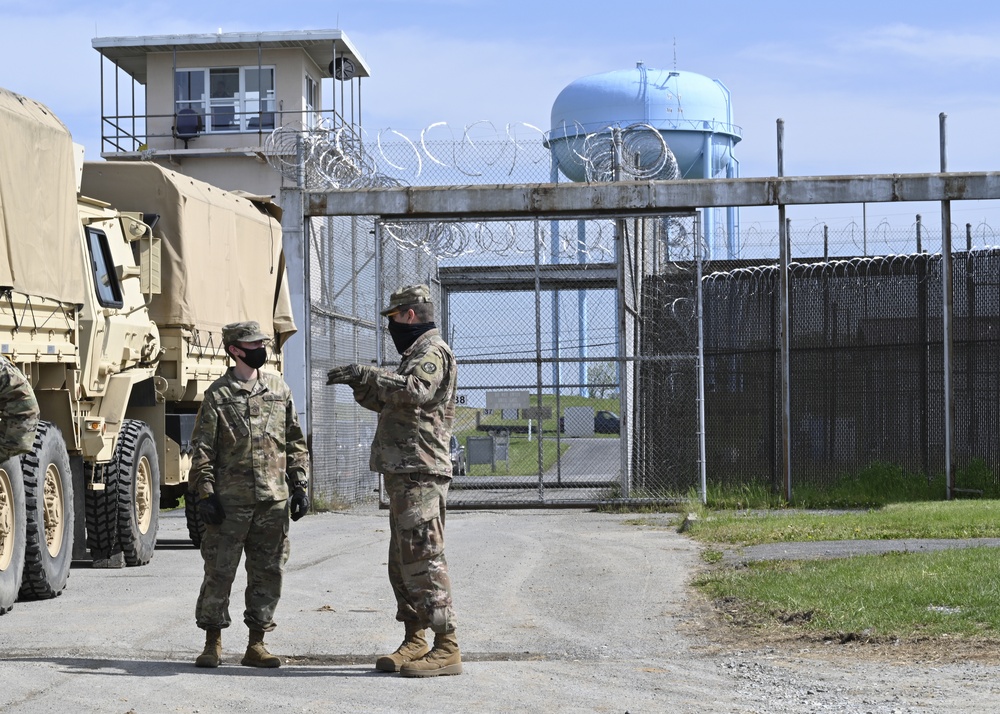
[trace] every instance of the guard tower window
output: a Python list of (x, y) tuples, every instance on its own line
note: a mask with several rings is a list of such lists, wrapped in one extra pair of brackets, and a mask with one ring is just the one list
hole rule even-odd
[(308, 75), (305, 78), (305, 123), (307, 127), (315, 127), (319, 124), (320, 117), (317, 111), (317, 107), (319, 104), (319, 89), (317, 81)]
[(175, 76), (175, 114), (179, 114), (183, 109), (193, 111), (200, 117), (204, 118), (206, 113), (204, 104), (206, 76), (204, 71), (185, 71), (176, 71)]
[(275, 127), (274, 100), (274, 66), (262, 67), (241, 67), (204, 68), (175, 70), (175, 112), (185, 109), (191, 109), (205, 118), (204, 125), (208, 133), (223, 133), (269, 131)]
[(96, 290), (99, 304), (104, 307), (119, 308), (123, 306), (121, 287), (114, 268), (107, 236), (104, 231), (91, 227), (87, 227), (86, 232)]

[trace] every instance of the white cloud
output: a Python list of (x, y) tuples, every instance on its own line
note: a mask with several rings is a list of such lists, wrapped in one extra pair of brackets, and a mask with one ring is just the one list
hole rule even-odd
[(977, 32), (958, 32), (944, 29), (916, 27), (905, 23), (878, 28), (862, 33), (849, 45), (849, 49), (882, 53), (918, 60), (922, 63), (941, 65), (978, 65), (997, 62), (1000, 58), (1000, 46), (995, 32), (981, 30)]

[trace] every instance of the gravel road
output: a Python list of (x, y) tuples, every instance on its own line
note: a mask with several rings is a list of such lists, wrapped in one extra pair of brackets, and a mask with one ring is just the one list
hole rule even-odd
[[(454, 511), (448, 514), (448, 546), (465, 668), (463, 676), (420, 680), (373, 672), (373, 657), (395, 647), (401, 635), (383, 570), (388, 537), (386, 514), (372, 508), (310, 516), (292, 525), (292, 556), (269, 647), (288, 661), (279, 670), (255, 670), (237, 665), (247, 634), (241, 623), (224, 633), (224, 667), (201, 671), (191, 665), (202, 644), (202, 633), (193, 626), (193, 610), (201, 575), (199, 554), (186, 543), (182, 514), (163, 513), (157, 552), (150, 566), (112, 571), (75, 565), (65, 594), (52, 601), (19, 603), (0, 619), (0, 711), (7, 712), (462, 712), (796, 712), (984, 712), (996, 710), (1000, 669), (990, 652), (956, 659), (933, 656), (936, 650), (793, 642), (756, 642), (732, 632), (688, 584), (700, 567), (699, 545), (678, 533), (666, 515), (634, 526), (628, 516), (578, 511)], [(240, 623), (242, 580), (237, 579), (233, 618)]]

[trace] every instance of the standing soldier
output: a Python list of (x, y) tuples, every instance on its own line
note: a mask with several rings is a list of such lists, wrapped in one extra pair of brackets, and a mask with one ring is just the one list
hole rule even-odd
[(24, 374), (4, 356), (0, 356), (0, 463), (13, 456), (30, 452), (33, 447), (34, 438), (39, 419), (39, 409), (34, 393)]
[[(355, 364), (329, 370), (327, 384), (351, 384), (357, 403), (380, 414), (371, 450), (370, 469), (383, 474), (389, 498), (390, 535), (388, 573), (397, 604), (396, 619), (405, 625), (405, 639), (393, 654), (377, 658), (376, 669), (412, 677), (424, 677), (462, 673), (460, 652), (455, 635), (455, 619), (444, 547), (444, 528), (447, 493), (452, 474), (449, 445), (455, 410), (454, 403), (457, 369), (453, 353), (436, 328), (429, 288), (424, 285), (411, 285), (395, 291), (381, 314), (389, 319), (388, 329), (402, 360), (396, 372)], [(428, 650), (424, 631), (427, 626), (435, 633), (433, 648)]]
[(39, 418), (39, 408), (30, 384), (22, 372), (4, 356), (0, 355), (0, 614), (7, 612), (18, 598), (24, 559), (25, 535), (23, 487), (19, 464), (6, 462), (31, 451)]
[[(196, 608), (196, 624), (207, 632), (205, 649), (195, 662), (198, 667), (218, 667), (221, 659), (221, 630), (230, 625), (229, 603), (232, 584), (242, 555), (245, 551), (247, 578), (244, 620), (250, 631), (249, 643), (241, 664), (256, 667), (279, 667), (282, 661), (264, 648), (264, 634), (276, 628), (272, 618), (281, 593), (283, 568), (289, 555), (288, 533), (289, 519), (298, 520), (310, 508), (307, 494), (309, 458), (289, 388), (280, 375), (260, 370), (267, 358), (264, 335), (256, 321), (232, 323), (223, 327), (223, 345), (236, 364), (210, 386), (200, 407), (192, 439), (194, 446), (191, 474), (198, 500), (197, 510), (207, 527), (201, 545), (205, 573)], [(290, 499), (288, 480), (293, 485)]]

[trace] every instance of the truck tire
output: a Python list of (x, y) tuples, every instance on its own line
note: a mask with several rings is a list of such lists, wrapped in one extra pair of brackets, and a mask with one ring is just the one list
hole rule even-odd
[(185, 499), (185, 513), (187, 526), (189, 537), (192, 543), (196, 548), (200, 548), (201, 543), (206, 527), (199, 514), (196, 503), (197, 499), (197, 494), (193, 492), (187, 492)]
[(59, 596), (66, 586), (72, 560), (75, 515), (72, 478), (69, 458), (62, 433), (54, 424), (42, 421), (38, 426), (32, 451), (22, 457), (21, 464), (24, 483), (26, 528), (24, 573), (20, 589), (20, 599), (45, 599)]
[(25, 504), (21, 465), (19, 457), (13, 457), (0, 463), (0, 616), (12, 608), (20, 590), (24, 567), (26, 531)]
[(160, 492), (160, 474), (158, 457), (154, 437), (149, 426), (139, 420), (125, 420), (120, 434), (114, 462), (114, 490), (117, 506), (117, 525), (118, 539), (127, 565), (134, 566), (148, 563), (153, 555), (158, 527)]
[(87, 547), (94, 561), (106, 560), (121, 550), (118, 543), (117, 524), (117, 508), (113, 475), (114, 471), (111, 464), (94, 464), (89, 462), (85, 464), (86, 483), (92, 483), (94, 469), (104, 470), (104, 488), (100, 490), (88, 489), (85, 493), (85, 510), (87, 541)]

